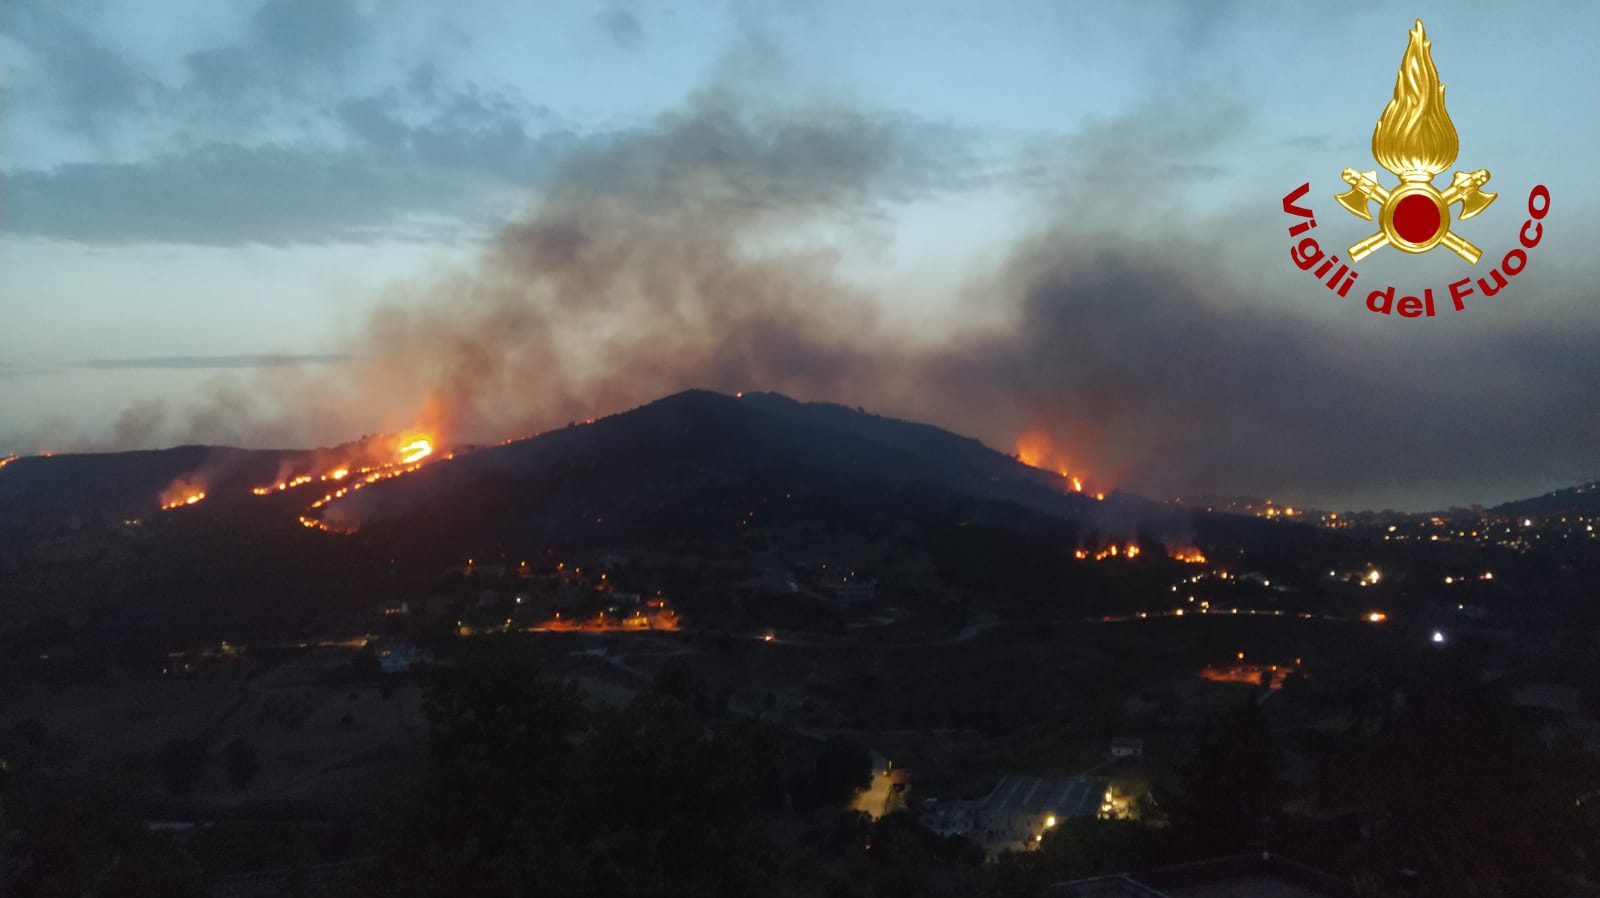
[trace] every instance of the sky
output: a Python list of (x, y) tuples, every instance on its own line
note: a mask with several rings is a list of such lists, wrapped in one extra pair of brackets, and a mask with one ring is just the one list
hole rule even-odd
[[(191, 441), (258, 446), (314, 446), (422, 424), (458, 441), (503, 439), (630, 407), (679, 389), (771, 390), (929, 421), (1010, 451), (1024, 432), (1044, 433), (1058, 463), (1097, 483), (1155, 495), (1240, 494), (1340, 509), (1491, 504), (1596, 477), (1600, 467), (1600, 263), (1595, 256), (1600, 148), (1600, 8), (1587, 1), (1523, 7), (1482, 3), (676, 3), (122, 2), (11, 0), (0, 6), (0, 453), (150, 448)], [(1324, 246), (1337, 253), (1375, 229), (1334, 204), (1343, 168), (1374, 169), (1370, 141), (1415, 17), (1424, 19), (1461, 147), (1454, 169), (1488, 168), (1499, 200), (1456, 230), (1486, 251), (1477, 267), (1441, 250), (1417, 257), (1384, 250), (1360, 263), (1358, 287), (1341, 300), (1291, 264), (1282, 196), (1306, 182)], [(1535, 184), (1553, 197), (1542, 240), (1504, 291), (1454, 312), (1444, 285), (1489, 270), (1513, 247)], [(1388, 284), (1441, 296), (1440, 316), (1409, 321), (1364, 310), (1367, 290)]]

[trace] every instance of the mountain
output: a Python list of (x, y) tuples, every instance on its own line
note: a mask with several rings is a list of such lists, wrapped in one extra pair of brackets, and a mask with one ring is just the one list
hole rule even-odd
[(187, 445), (167, 449), (124, 452), (58, 454), (17, 458), (0, 470), (0, 525), (51, 525), (84, 521), (97, 516), (110, 520), (144, 517), (159, 509), (164, 491), (190, 483), (207, 492), (247, 492), (254, 485), (275, 480), (279, 469), (311, 454), (303, 451), (249, 450), (215, 446)]
[(836, 505), (848, 495), (917, 493), (1015, 505), (1122, 535), (1142, 528), (1169, 532), (1183, 528), (1188, 514), (1126, 494), (1113, 494), (1102, 501), (1069, 491), (1060, 476), (1028, 466), (977, 441), (928, 425), (879, 416), (833, 404), (801, 402), (772, 393), (731, 396), (698, 390), (679, 393), (614, 416), (437, 462), (412, 475), (378, 483), (327, 508), (328, 522), (351, 529), (390, 522), (490, 536), (519, 529), (602, 528), (626, 530), (634, 524), (696, 526), (737, 520), (753, 502), (781, 494), (809, 499), (826, 490)]
[(1552, 517), (1557, 516), (1582, 517), (1600, 516), (1600, 482), (1592, 482), (1554, 491), (1538, 496), (1509, 502), (1496, 506), (1492, 510), (1503, 515), (1515, 517), (1524, 516)]

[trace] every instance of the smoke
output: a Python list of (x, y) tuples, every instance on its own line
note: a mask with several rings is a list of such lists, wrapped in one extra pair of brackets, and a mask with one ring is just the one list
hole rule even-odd
[(352, 361), (330, 373), (295, 369), (267, 371), (248, 389), (230, 380), (189, 413), (189, 436), (258, 443), (264, 435), (319, 434), (356, 414), (394, 428), (416, 425), (456, 441), (495, 439), (624, 408), (685, 387), (756, 387), (847, 398), (887, 369), (896, 343), (878, 325), (871, 301), (837, 276), (840, 251), (793, 237), (811, 227), (860, 236), (878, 228), (880, 194), (908, 187), (930, 163), (886, 125), (844, 108), (816, 106), (769, 118), (728, 92), (706, 91), (647, 131), (618, 137), (604, 152), (574, 162), (526, 218), (503, 229), (473, 268), (423, 285), (401, 286), (383, 300), (351, 348)]
[[(190, 439), (234, 443), (336, 440), (353, 427), (422, 428), (457, 443), (517, 436), (625, 408), (689, 387), (773, 390), (932, 421), (1007, 448), (1025, 427), (1041, 427), (1091, 479), (1157, 495), (1228, 491), (1351, 504), (1372, 500), (1419, 505), (1578, 477), (1596, 458), (1594, 417), (1571, 410), (1600, 408), (1600, 369), (1592, 323), (1550, 330), (1526, 326), (1462, 337), (1373, 319), (1335, 328), (1260, 284), (1273, 259), (1223, 251), (1214, 235), (1225, 225), (1164, 205), (1162, 186), (1213, 174), (1188, 160), (1229, 133), (1243, 114), (1233, 109), (1139, 109), (1032, 154), (1033, 162), (1000, 174), (972, 170), (956, 141), (929, 144), (914, 127), (831, 103), (794, 107), (712, 87), (679, 110), (570, 164), (524, 218), (504, 228), (471, 269), (391, 290), (347, 348), (351, 361), (334, 369), (272, 369), (251, 382), (229, 381), (190, 411)], [(1059, 211), (966, 286), (970, 299), (1010, 311), (1005, 327), (932, 339), (895, 332), (877, 315), (878, 301), (841, 275), (842, 246), (882, 239), (890, 198), (925, 195), (944, 182), (1000, 177), (1025, 185)], [(161, 407), (141, 404), (118, 418), (117, 439), (136, 442), (161, 422)]]
[(166, 403), (161, 400), (141, 400), (131, 404), (118, 414), (113, 426), (113, 444), (119, 446), (148, 446), (159, 434), (166, 421)]

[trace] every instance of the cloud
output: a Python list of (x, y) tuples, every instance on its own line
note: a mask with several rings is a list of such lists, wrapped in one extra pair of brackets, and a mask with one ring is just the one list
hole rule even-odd
[(20, 62), (9, 59), (5, 97), (7, 107), (32, 106), (45, 109), (58, 125), (97, 138), (104, 137), (110, 127), (145, 108), (159, 91), (159, 84), (122, 54), (70, 19), (63, 5), (42, 0), (17, 0), (6, 3), (5, 14), (0, 17), (0, 34), (15, 41), (24, 58)]
[(251, 147), (216, 142), (132, 163), (73, 162), (53, 169), (0, 173), (0, 190), (7, 198), (0, 224), (9, 233), (92, 243), (167, 242), (213, 245), (310, 243), (442, 236), (418, 224), (422, 218), (478, 221), (493, 210), (500, 194), (484, 187), (483, 179), (496, 179), (503, 189), (508, 177), (534, 185), (574, 143), (570, 135), (554, 134), (537, 140), (507, 129), (491, 133), (426, 134), (432, 141), (396, 154), (371, 146), (335, 149), (273, 144)]
[[(9, 233), (89, 243), (167, 242), (210, 245), (327, 243), (403, 239), (454, 240), (504, 216), (509, 201), (586, 182), (588, 190), (615, 191), (639, 188), (609, 183), (612, 178), (663, 177), (658, 190), (696, 190), (648, 161), (608, 163), (605, 173), (584, 174), (588, 162), (641, 146), (640, 136), (626, 131), (580, 134), (564, 129), (547, 109), (477, 87), (451, 91), (433, 87), (427, 107), (409, 114), (405, 94), (394, 91), (344, 100), (333, 111), (333, 118), (352, 138), (344, 145), (206, 142), (137, 162), (75, 162), (50, 169), (0, 172), (1, 229)], [(861, 139), (831, 151), (871, 154), (893, 142), (902, 160), (881, 172), (873, 187), (900, 199), (963, 186), (961, 147), (966, 136), (951, 126), (835, 110), (840, 125), (859, 129)], [(783, 193), (812, 176), (800, 167), (819, 164), (835, 168), (865, 163), (865, 158), (814, 159), (805, 146), (807, 122), (774, 123), (795, 130), (763, 151), (789, 153), (789, 158), (758, 158), (753, 144), (750, 157), (731, 157), (724, 179), (754, 179), (723, 195), (751, 202), (787, 204), (798, 198)], [(717, 160), (683, 156), (696, 150), (720, 152), (713, 135), (685, 135), (663, 164), (704, 168)], [(729, 128), (728, 137), (737, 136), (738, 123), (702, 114), (684, 128)], [(719, 101), (726, 107), (738, 100), (730, 96)], [(546, 129), (530, 135), (529, 124)]]
[(613, 6), (597, 13), (595, 17), (597, 23), (605, 34), (610, 38), (617, 47), (627, 50), (637, 49), (643, 41), (643, 28), (637, 17), (629, 10), (620, 6)]
[(175, 370), (276, 368), (305, 365), (321, 366), (342, 364), (350, 361), (350, 356), (342, 354), (242, 354), (217, 356), (177, 356), (90, 360), (79, 363), (80, 367), (107, 370)]
[(234, 103), (257, 93), (302, 96), (306, 85), (345, 75), (381, 29), (381, 22), (356, 3), (325, 3), (318, 0), (267, 0), (245, 22), (237, 41), (188, 53), (183, 59), (189, 75), (187, 90), (217, 102)]

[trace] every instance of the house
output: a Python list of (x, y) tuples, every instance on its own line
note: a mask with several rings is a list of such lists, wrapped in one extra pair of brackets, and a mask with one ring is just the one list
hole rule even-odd
[(1114, 758), (1135, 758), (1142, 757), (1143, 743), (1142, 738), (1126, 736), (1120, 736), (1110, 739), (1109, 754)]
[(405, 673), (411, 671), (415, 666), (432, 661), (431, 653), (424, 651), (409, 643), (401, 642), (391, 642), (380, 645), (376, 650), (381, 671), (385, 674)]
[(1073, 817), (1098, 817), (1110, 809), (1111, 795), (1109, 781), (1090, 777), (1048, 778), (1014, 775), (1005, 775), (975, 809), (971, 836), (991, 853), (1007, 850), (1024, 850), (1036, 844), (1046, 830), (1055, 827), (1060, 820)]
[(924, 802), (923, 809), (918, 819), (923, 827), (940, 836), (947, 837), (957, 835), (969, 837), (973, 830), (977, 802), (958, 801), (941, 803), (931, 798)]

